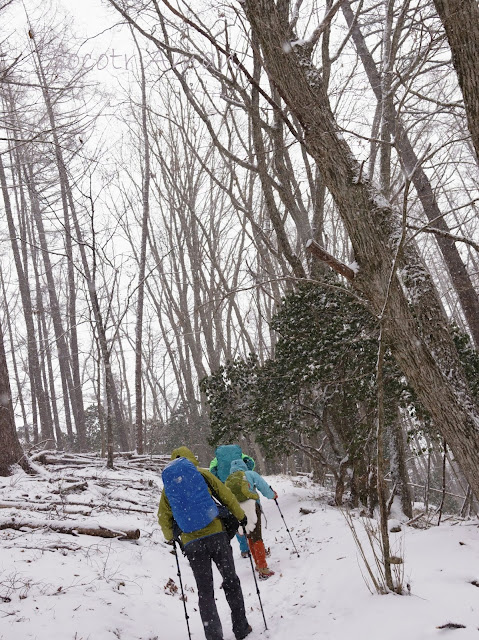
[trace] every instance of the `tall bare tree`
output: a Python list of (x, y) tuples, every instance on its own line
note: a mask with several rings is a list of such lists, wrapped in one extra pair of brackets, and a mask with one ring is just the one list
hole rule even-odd
[(19, 465), (26, 470), (30, 470), (30, 467), (25, 457), (17, 435), (14, 417), (9, 377), (5, 352), (3, 334), (2, 328), (0, 326), (0, 442), (2, 446), (0, 448), (0, 476), (7, 476), (12, 473), (14, 465)]
[(457, 73), (459, 84), (463, 94), (468, 124), (477, 158), (479, 163), (479, 94), (478, 77), (479, 55), (479, 6), (476, 0), (434, 0), (434, 4), (445, 29), (452, 55), (453, 63)]
[[(383, 110), (386, 115), (385, 120), (388, 127), (383, 127), (382, 149), (390, 150), (391, 146), (385, 131), (389, 130), (389, 138), (393, 139), (401, 160), (407, 173), (411, 178), (424, 211), (433, 228), (439, 231), (435, 236), (456, 293), (458, 297), (476, 347), (479, 346), (479, 298), (444, 216), (439, 206), (434, 189), (411, 142), (407, 131), (401, 122), (395, 107), (392, 103), (391, 74), (391, 65), (394, 61), (394, 54), (401, 36), (401, 30), (397, 24), (394, 38), (390, 30), (387, 38), (395, 43), (384, 48), (390, 53), (382, 76), (378, 71), (377, 66), (364, 38), (358, 17), (353, 13), (350, 2), (343, 2), (341, 8), (370, 84), (379, 104), (385, 100), (388, 106)], [(381, 79), (386, 77), (387, 83)], [(408, 4), (404, 3), (403, 8)]]
[(143, 407), (143, 399), (142, 388), (143, 384), (142, 369), (143, 327), (147, 240), (149, 219), (150, 185), (150, 147), (148, 131), (148, 113), (146, 76), (142, 52), (132, 31), (139, 58), (141, 97), (141, 126), (143, 149), (142, 186), (142, 206), (141, 237), (138, 282), (137, 315), (135, 343), (135, 416), (136, 448), (139, 454), (143, 454), (144, 450)]
[(42, 380), (40, 363), (33, 317), (33, 308), (29, 284), (22, 261), (18, 244), (17, 236), (5, 170), (2, 158), (0, 155), (0, 184), (2, 192), (7, 220), (20, 289), (27, 333), (30, 377), (32, 388), (33, 402), (37, 402), (40, 419), (41, 437), (46, 448), (55, 446), (52, 418), (45, 389)]

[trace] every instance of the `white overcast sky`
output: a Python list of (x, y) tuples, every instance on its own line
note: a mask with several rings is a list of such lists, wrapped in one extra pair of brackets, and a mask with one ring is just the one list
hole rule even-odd
[(98, 71), (97, 77), (107, 82), (113, 77), (126, 75), (131, 67), (131, 60), (134, 53), (133, 46), (130, 35), (126, 27), (121, 28), (113, 26), (121, 21), (121, 16), (117, 13), (103, 1), (99, 0), (56, 0), (59, 6), (63, 6), (65, 10), (72, 14), (75, 23), (73, 29), (76, 34), (81, 38), (86, 36), (88, 39), (82, 47), (80, 55), (84, 57), (88, 66), (93, 67)]
[(21, 49), (25, 40), (28, 27), (26, 12), (28, 12), (34, 29), (37, 18), (47, 24), (58, 7), (57, 18), (66, 17), (74, 37), (71, 44), (71, 56), (79, 55), (79, 62), (86, 62), (87, 66), (95, 71), (95, 80), (110, 87), (118, 81), (124, 86), (134, 63), (135, 49), (128, 28), (114, 26), (121, 21), (121, 16), (116, 12), (103, 0), (46, 0), (43, 4), (37, 0), (19, 0), (12, 5), (5, 16), (1, 31), (10, 36), (16, 31), (17, 37), (17, 46)]

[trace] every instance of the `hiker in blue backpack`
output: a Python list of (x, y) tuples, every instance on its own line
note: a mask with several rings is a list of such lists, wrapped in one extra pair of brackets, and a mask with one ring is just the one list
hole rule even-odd
[[(242, 460), (250, 471), (254, 470), (255, 462), (253, 458), (243, 453), (239, 445), (229, 444), (231, 445), (219, 445), (215, 451), (215, 457), (210, 464), (209, 470), (224, 483), (230, 473), (231, 463), (235, 460)], [(244, 559), (249, 557), (249, 549), (248, 542), (245, 536), (238, 533), (236, 537), (239, 543), (241, 555)]]
[(200, 468), (198, 461), (192, 452), (186, 447), (180, 447), (171, 453), (171, 462), (163, 469), (162, 477), (164, 486), (161, 496), (158, 512), (158, 520), (167, 543), (174, 543), (175, 538), (174, 529), (176, 523), (181, 531), (181, 544), (188, 559), (196, 581), (199, 601), (199, 608), (205, 634), (206, 640), (223, 640), (222, 627), (215, 602), (212, 563), (214, 561), (223, 579), (223, 589), (231, 611), (233, 631), (236, 640), (243, 640), (253, 631), (247, 620), (240, 581), (236, 573), (232, 551), (228, 537), (218, 516), (218, 509), (211, 495), (212, 490), (221, 503), (228, 508), (244, 527), (247, 523), (247, 519), (237, 500), (227, 487), (206, 469)]

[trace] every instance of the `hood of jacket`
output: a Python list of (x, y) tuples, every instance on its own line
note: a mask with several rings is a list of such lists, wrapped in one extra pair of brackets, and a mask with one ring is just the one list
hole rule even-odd
[(236, 459), (231, 462), (230, 470), (230, 474), (231, 474), (237, 471), (247, 471), (248, 469), (247, 465), (243, 461), (242, 459)]
[(199, 466), (199, 462), (196, 457), (190, 449), (185, 446), (181, 446), (171, 452), (171, 460), (181, 457), (187, 458), (190, 461), (197, 467)]

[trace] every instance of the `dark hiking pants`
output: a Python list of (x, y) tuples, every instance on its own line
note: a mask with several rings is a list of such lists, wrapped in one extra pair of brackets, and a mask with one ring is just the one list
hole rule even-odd
[(189, 542), (185, 548), (185, 553), (189, 561), (196, 581), (199, 600), (199, 608), (205, 634), (207, 640), (223, 640), (223, 633), (215, 602), (212, 565), (212, 561), (214, 561), (223, 579), (223, 589), (231, 611), (232, 625), (235, 636), (242, 637), (248, 627), (245, 611), (245, 607), (239, 578), (236, 573), (232, 551), (227, 534), (222, 532)]

